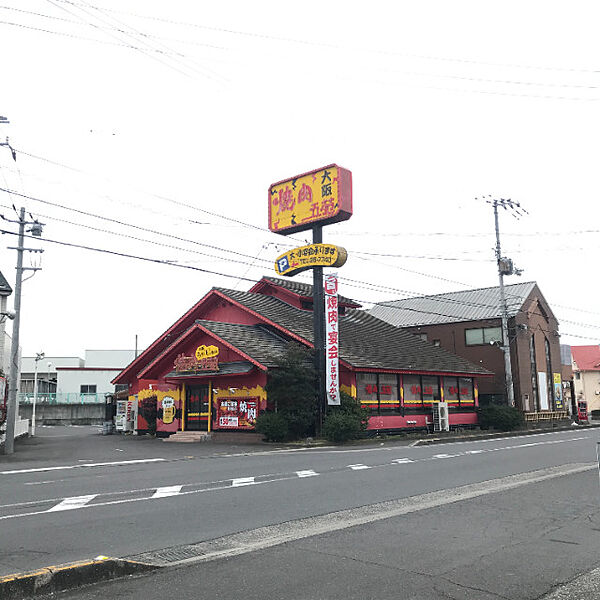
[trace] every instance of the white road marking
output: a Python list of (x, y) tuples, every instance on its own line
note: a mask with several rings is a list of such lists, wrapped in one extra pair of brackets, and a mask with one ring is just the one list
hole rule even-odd
[(240, 478), (236, 478), (232, 479), (231, 487), (237, 487), (251, 485), (255, 484), (255, 477), (244, 477)]
[(98, 495), (94, 494), (92, 495), (88, 495), (66, 498), (61, 502), (44, 512), (55, 512), (59, 511), (72, 510), (80, 508), (84, 506), (94, 498)]
[(392, 460), (393, 463), (400, 464), (412, 463), (415, 462), (415, 461), (409, 458), (398, 458), (400, 459), (396, 459)]
[(430, 458), (435, 459), (443, 459), (447, 458), (456, 457), (460, 455), (454, 454), (436, 454), (438, 455), (434, 455)]
[(151, 498), (155, 499), (156, 498), (160, 498), (178, 495), (182, 489), (183, 485), (175, 485), (173, 486), (169, 486), (157, 488), (156, 491)]
[(297, 471), (296, 473), (299, 478), (304, 478), (309, 477), (318, 476), (318, 472), (317, 474), (314, 470), (300, 470), (302, 471)]
[(362, 464), (355, 464), (351, 465), (348, 465), (349, 468), (353, 470), (362, 470), (369, 469), (372, 467)]
[(119, 461), (96, 463), (90, 463), (71, 465), (25, 469), (16, 470), (0, 471), (0, 475), (21, 474), (27, 473), (44, 472), (58, 470), (67, 470), (79, 468), (99, 467), (106, 466), (108, 467), (113, 466), (125, 466), (131, 464), (136, 464), (158, 462), (162, 462), (168, 460), (163, 458), (154, 458), (150, 459), (139, 459), (123, 461)]

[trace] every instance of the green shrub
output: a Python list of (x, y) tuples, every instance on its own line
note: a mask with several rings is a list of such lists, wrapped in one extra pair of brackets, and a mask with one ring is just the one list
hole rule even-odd
[(341, 392), (340, 397), (341, 403), (339, 407), (335, 406), (330, 407), (325, 418), (323, 425), (323, 436), (330, 441), (335, 442), (342, 442), (359, 438), (362, 432), (366, 430), (368, 423), (369, 413), (368, 409), (362, 406), (360, 402), (345, 392)]
[(492, 428), (501, 431), (509, 431), (519, 428), (523, 423), (523, 417), (520, 411), (513, 407), (502, 405), (491, 404), (487, 406), (479, 408), (478, 413), (479, 424), (481, 429), (487, 429)]
[(285, 441), (288, 437), (289, 433), (288, 426), (288, 422), (285, 416), (279, 413), (273, 412), (265, 412), (258, 416), (255, 423), (255, 430), (260, 433), (263, 434), (265, 441), (274, 442), (278, 442)]
[(334, 442), (344, 442), (359, 437), (361, 432), (360, 421), (354, 416), (350, 414), (341, 412), (332, 412), (326, 416), (323, 425), (323, 436), (328, 440)]

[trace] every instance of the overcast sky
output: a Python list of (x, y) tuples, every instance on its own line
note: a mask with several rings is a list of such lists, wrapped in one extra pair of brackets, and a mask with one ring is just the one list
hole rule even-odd
[[(341, 292), (366, 304), (409, 296), (497, 285), (492, 209), (481, 197), (512, 198), (530, 213), (519, 219), (504, 211), (500, 220), (503, 250), (525, 273), (506, 282), (536, 281), (560, 321), (561, 342), (580, 345), (600, 342), (600, 317), (598, 271), (600, 212), (598, 175), (600, 87), (596, 2), (508, 1), (304, 1), (300, 3), (254, 1), (6, 0), (0, 8), (0, 114), (11, 120), (0, 131), (17, 151), (16, 163), (7, 147), (0, 147), (0, 188), (0, 210), (8, 220), (17, 218), (11, 206), (24, 207), (45, 224), (42, 242), (28, 240), (28, 247), (42, 247), (41, 271), (24, 283), (21, 336), (23, 354), (82, 355), (84, 349), (133, 349), (136, 334), (143, 349), (213, 286), (246, 290), (263, 275), (275, 275), (273, 260), (287, 248), (311, 240), (307, 232), (284, 237), (267, 231), (267, 189), (271, 183), (335, 162), (353, 172), (354, 213), (351, 220), (325, 228), (323, 240), (347, 247), (350, 259), (340, 271)], [(14, 287), (17, 239), (4, 234), (0, 251), (0, 270)], [(170, 262), (161, 264), (60, 245), (50, 240)], [(26, 265), (36, 265), (40, 255), (27, 254)], [(17, 231), (16, 225), (4, 222), (4, 230)]]

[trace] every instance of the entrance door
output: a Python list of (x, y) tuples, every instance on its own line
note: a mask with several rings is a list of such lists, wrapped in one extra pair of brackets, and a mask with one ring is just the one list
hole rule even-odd
[(186, 385), (186, 392), (185, 415), (185, 429), (195, 431), (208, 431), (209, 406), (209, 402), (208, 385)]

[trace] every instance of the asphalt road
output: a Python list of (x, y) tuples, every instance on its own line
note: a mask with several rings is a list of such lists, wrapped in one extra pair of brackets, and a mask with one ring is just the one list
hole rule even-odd
[[(600, 498), (596, 460), (597, 430), (585, 430), (420, 447), (390, 444), (343, 448), (267, 451), (258, 446), (230, 448), (211, 444), (166, 444), (156, 440), (99, 436), (89, 428), (65, 432), (57, 428), (23, 445), (21, 457), (0, 460), (0, 574), (97, 556), (159, 555), (165, 547), (191, 563), (140, 578), (115, 582), (64, 595), (70, 598), (155, 598), (176, 594), (182, 598), (239, 598), (242, 590), (244, 598), (536, 598), (598, 565), (597, 550), (600, 527)], [(195, 557), (184, 552), (192, 545), (234, 535), (221, 559), (205, 550)], [(247, 531), (242, 543), (234, 536)]]

